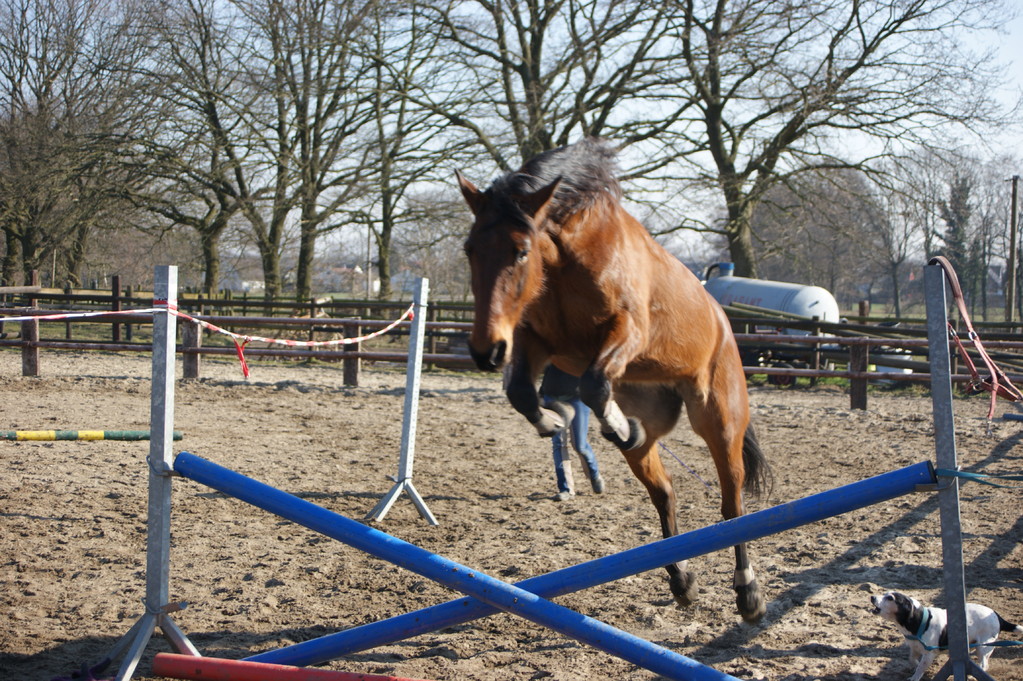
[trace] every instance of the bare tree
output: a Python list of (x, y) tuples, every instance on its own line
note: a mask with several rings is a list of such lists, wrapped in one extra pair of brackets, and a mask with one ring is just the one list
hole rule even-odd
[(136, 166), (147, 181), (124, 187), (125, 194), (134, 204), (158, 218), (154, 225), (140, 224), (142, 229), (159, 234), (180, 226), (195, 230), (201, 252), (204, 290), (216, 292), (220, 283), (220, 240), (234, 216), (238, 214), (247, 183), (245, 134), (239, 132), (242, 119), (233, 106), (242, 89), (229, 49), (235, 28), (213, 0), (190, 0), (168, 6), (159, 14), (154, 13), (146, 27), (158, 48), (152, 58), (134, 66), (153, 95), (151, 125), (134, 133), (131, 146), (124, 150), (122, 164)]
[(1008, 156), (1001, 156), (984, 161), (978, 159), (974, 211), (975, 222), (982, 253), (981, 266), (983, 271), (981, 289), (981, 307), (983, 319), (987, 320), (991, 306), (988, 296), (989, 289), (994, 287), (1004, 296), (1009, 281), (1008, 274), (1010, 249), (1011, 189), (1007, 180), (1018, 171), (1020, 164), (1019, 159)]
[(417, 200), (413, 195), (418, 187), (429, 182), (447, 182), (456, 159), (464, 160), (471, 141), (448, 124), (447, 120), (417, 103), (415, 93), (418, 82), (443, 78), (443, 70), (438, 68), (443, 45), (434, 34), (423, 29), (424, 17), (407, 10), (405, 2), (378, 4), (372, 14), (371, 29), (366, 32), (361, 49), (371, 67), (365, 80), (374, 111), (366, 181), (373, 189), (361, 200), (361, 211), (346, 213), (349, 220), (366, 225), (377, 247), (377, 265), (381, 284), (378, 296), (385, 299), (391, 295), (392, 247), (395, 237), (404, 230), (421, 228), (417, 223), (434, 222), (437, 218), (433, 203)]
[(144, 7), (139, 3), (99, 0), (75, 1), (5, 0), (0, 6), (0, 184), (0, 227), (5, 235), (4, 281), (14, 281), (19, 264), (25, 273), (40, 268), (76, 285), (88, 237), (99, 226), (120, 224), (126, 206), (113, 198), (116, 185), (132, 181), (128, 170), (115, 162), (117, 147), (125, 131), (140, 122), (140, 111), (132, 107), (133, 98), (129, 96), (135, 85), (125, 66), (144, 57), (146, 45), (136, 40), (136, 27)]
[(993, 275), (1007, 267), (1009, 240), (1008, 228), (1009, 198), (1004, 181), (1013, 166), (1006, 163), (1007, 158), (984, 161), (964, 152), (954, 157), (954, 163), (948, 167), (945, 183), (945, 195), (938, 199), (936, 208), (945, 227), (943, 234), (945, 248), (943, 252), (952, 262), (961, 281), (962, 288), (974, 315), (987, 320), (990, 306), (988, 294), (993, 284), (999, 283)]
[[(655, 138), (677, 122), (685, 108), (680, 103), (675, 73), (659, 50), (666, 21), (663, 3), (640, 0), (536, 0), (525, 2), (426, 0), (414, 4), (414, 10), (430, 23), (426, 26), (443, 41), (444, 75), (421, 81), (410, 96), (471, 136), (500, 168), (507, 170), (519, 161), (586, 135), (614, 137), (623, 146)], [(668, 109), (660, 105), (670, 98), (673, 102)]]
[(870, 194), (868, 182), (862, 174), (849, 170), (834, 170), (812, 174), (808, 173), (772, 188), (757, 206), (752, 217), (752, 228), (756, 235), (762, 264), (761, 274), (767, 278), (822, 286), (832, 292), (844, 303), (849, 304), (859, 297), (870, 295), (883, 271), (869, 252), (876, 250), (870, 228), (882, 215)]
[(903, 281), (906, 276), (905, 270), (914, 256), (922, 256), (920, 233), (913, 216), (917, 214), (915, 198), (898, 191), (894, 191), (887, 185), (881, 185), (877, 193), (875, 209), (868, 212), (866, 216), (865, 232), (870, 241), (866, 253), (868, 258), (880, 264), (888, 274), (894, 313), (896, 317), (902, 315)]
[(671, 4), (672, 28), (684, 74), (682, 87), (691, 90), (698, 101), (693, 125), (677, 127), (681, 143), (702, 150), (712, 162), (693, 170), (721, 192), (728, 216), (719, 231), (727, 238), (737, 274), (757, 275), (756, 251), (750, 220), (756, 205), (778, 181), (797, 173), (824, 168), (866, 167), (867, 158), (851, 160), (847, 144), (858, 139), (882, 155), (908, 142), (935, 144), (953, 128), (967, 131), (997, 120), (999, 112), (991, 92), (997, 79), (990, 53), (971, 54), (960, 40), (965, 33), (999, 25), (1010, 13), (1001, 0), (868, 0), (853, 3), (822, 1), (779, 3), (768, 0), (689, 2)]
[(244, 202), (241, 209), (253, 226), (265, 264), (268, 295), (275, 295), (280, 285), (272, 260), (286, 220), (297, 219), (299, 238), (296, 284), (298, 297), (309, 297), (317, 236), (342, 226), (335, 218), (336, 211), (366, 190), (362, 181), (369, 152), (366, 129), (373, 119), (373, 108), (362, 81), (369, 75), (367, 63), (356, 50), (360, 35), (367, 29), (372, 0), (270, 0), (262, 1), (234, 0), (254, 31), (247, 42), (239, 45), (238, 63), (245, 71), (257, 103), (247, 115), (256, 154), (262, 157), (274, 189), (267, 192), (269, 218), (265, 217), (258, 200)]
[(753, 0), (651, 2), (620, 0), (560, 0), (507, 2), (424, 0), (412, 6), (449, 47), (443, 55), (446, 77), (423, 79), (411, 97), (475, 138), (481, 149), (503, 170), (517, 161), (584, 135), (605, 135), (637, 150), (627, 155), (629, 179), (659, 182), (665, 206), (689, 187), (714, 188), (725, 211), (725, 219), (709, 228), (725, 237), (738, 273), (756, 277), (758, 244), (750, 225), (755, 206), (774, 185), (800, 173), (835, 168), (869, 170), (871, 162), (915, 141), (935, 144), (941, 135), (976, 130), (999, 119), (1000, 111), (991, 94), (998, 78), (990, 53), (971, 53), (960, 40), (969, 32), (996, 27), (1010, 15), (1002, 0), (871, 0), (853, 3), (813, 0), (796, 3)]
[(368, 150), (366, 129), (373, 116), (366, 87), (359, 87), (367, 68), (355, 49), (372, 1), (189, 0), (168, 5), (155, 28), (160, 37), (160, 59), (143, 66), (153, 88), (162, 98), (164, 124), (146, 139), (139, 139), (135, 152), (155, 183), (133, 196), (137, 202), (164, 219), (164, 225), (191, 227), (200, 237), (208, 289), (218, 286), (221, 236), (230, 225), (244, 221), (262, 264), (266, 297), (275, 299), (283, 290), (282, 260), (290, 233), (297, 233), (296, 288), (299, 296), (309, 297), (317, 237), (342, 225), (338, 209), (365, 191), (364, 175)]
[(408, 222), (396, 233), (394, 258), (396, 262), (430, 279), (431, 298), (461, 301), (468, 301), (471, 292), (468, 271), (464, 264), (464, 255), (462, 251), (464, 240), (464, 204), (460, 197), (456, 198), (447, 193), (431, 193), (415, 193), (406, 199), (415, 212), (429, 218)]

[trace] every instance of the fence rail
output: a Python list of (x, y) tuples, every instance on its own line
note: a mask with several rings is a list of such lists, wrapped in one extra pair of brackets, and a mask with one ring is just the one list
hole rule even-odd
[[(726, 307), (735, 330), (747, 376), (764, 375), (772, 385), (787, 386), (799, 379), (839, 378), (849, 380), (851, 407), (865, 409), (868, 383), (879, 380), (929, 382), (926, 332), (919, 320), (873, 323), (824, 324), (816, 320), (794, 319), (746, 306)], [(33, 305), (0, 308), (0, 347), (21, 348), (23, 376), (39, 375), (40, 349), (145, 352), (152, 350), (148, 338), (151, 316), (123, 311), (151, 307), (153, 298), (144, 295), (58, 294), (21, 286), (22, 290), (0, 289), (0, 299), (13, 298), (13, 302)], [(356, 337), (367, 330), (382, 328), (409, 306), (407, 302), (352, 301), (308, 302), (284, 301), (268, 306), (266, 302), (197, 298), (180, 298), (178, 308), (200, 319), (237, 333), (273, 337), (274, 333), (288, 333), (310, 341), (329, 336)], [(346, 384), (358, 385), (361, 361), (404, 363), (408, 349), (387, 347), (407, 332), (408, 322), (399, 325), (386, 340), (369, 345), (339, 345), (331, 349), (246, 345), (245, 356), (343, 362)], [(431, 303), (428, 310), (424, 363), (450, 368), (472, 369), (465, 342), (471, 325), (471, 308), (461, 303)], [(178, 351), (182, 354), (185, 378), (199, 378), (202, 356), (234, 355), (239, 351), (228, 341), (217, 341), (193, 324), (181, 324)], [(986, 325), (984, 346), (1013, 381), (1023, 381), (1023, 334), (996, 331), (1005, 325)], [(115, 314), (65, 321), (22, 321), (16, 338), (4, 327), (3, 316), (38, 316), (85, 311), (119, 311)], [(244, 309), (262, 311), (261, 316), (206, 314), (209, 310)], [(953, 367), (953, 382), (969, 383), (971, 377)], [(110, 326), (109, 338), (97, 338), (96, 324)], [(47, 302), (67, 304), (60, 309), (42, 306)], [(63, 338), (53, 337), (55, 328), (63, 328)], [(329, 313), (349, 312), (342, 316), (321, 316)], [(807, 335), (796, 335), (785, 330), (795, 330)], [(40, 337), (40, 325), (48, 334)], [(288, 310), (283, 317), (273, 313)]]

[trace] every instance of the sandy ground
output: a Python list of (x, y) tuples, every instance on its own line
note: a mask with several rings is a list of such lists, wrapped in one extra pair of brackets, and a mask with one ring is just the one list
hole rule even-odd
[[(940, 528), (935, 494), (915, 494), (757, 541), (751, 550), (770, 608), (759, 626), (744, 625), (734, 610), (730, 550), (702, 557), (691, 563), (700, 575), (700, 602), (684, 611), (672, 604), (661, 569), (557, 599), (560, 603), (742, 679), (905, 679), (912, 672), (901, 635), (867, 610), (869, 594), (895, 588), (940, 605), (942, 594)], [(109, 442), (0, 442), (0, 679), (52, 679), (103, 657), (142, 614), (148, 443)], [(585, 489), (568, 502), (556, 502), (549, 448), (506, 403), (495, 376), (429, 370), (422, 380), (414, 483), (441, 524), (426, 524), (405, 496), (377, 528), (501, 579), (516, 581), (660, 538), (655, 512), (618, 453), (598, 437), (592, 437), (608, 487), (600, 497)], [(431, 582), (187, 480), (174, 482), (171, 599), (190, 604), (172, 618), (203, 654), (237, 658), (449, 600), (454, 594)], [(343, 387), (340, 367), (253, 363), (252, 378), (243, 380), (236, 362), (205, 363), (204, 379), (177, 383), (176, 426), (185, 436), (177, 446), (352, 518), (361, 520), (390, 488), (398, 466), (405, 378), (403, 367), (368, 367), (358, 388)], [(836, 388), (753, 388), (754, 417), (776, 480), (771, 499), (751, 502), (752, 511), (933, 458), (931, 406), (927, 395), (875, 391), (868, 412), (850, 411), (848, 396)], [(340, 658), (325, 666), (343, 670), (445, 680), (598, 679), (654, 680), (657, 675), (509, 615), (503, 614)], [(1, 429), (146, 429), (150, 419), (149, 357), (43, 352), (43, 377), (22, 378), (18, 353), (0, 353)], [(994, 607), (1010, 620), (1023, 621), (1023, 492), (968, 483), (962, 491), (966, 581), (971, 599)], [(988, 472), (1021, 472), (1023, 423), (996, 418), (988, 435), (985, 397), (955, 400), (958, 449), (963, 467)], [(669, 455), (664, 458), (675, 479), (682, 528), (698, 528), (719, 520), (713, 465), (701, 444), (683, 424), (665, 443), (714, 488), (713, 493)], [(1023, 649), (996, 650), (989, 672), (1000, 681), (1023, 681)], [(159, 635), (149, 645), (135, 678), (151, 680), (151, 656), (170, 647)]]

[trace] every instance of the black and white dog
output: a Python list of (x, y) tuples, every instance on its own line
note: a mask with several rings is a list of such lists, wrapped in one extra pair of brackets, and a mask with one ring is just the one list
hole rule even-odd
[[(938, 651), (947, 649), (946, 610), (939, 608), (922, 606), (920, 602), (901, 593), (890, 591), (881, 596), (870, 596), (874, 613), (896, 624), (907, 640), (910, 648), (910, 662), (918, 665), (909, 681), (919, 681), (933, 662)], [(989, 644), (998, 638), (1000, 631), (1023, 633), (1023, 627), (1007, 621), (992, 609), (978, 604), (966, 603), (966, 612), (968, 639), (977, 653), (978, 664), (985, 671), (994, 648)]]

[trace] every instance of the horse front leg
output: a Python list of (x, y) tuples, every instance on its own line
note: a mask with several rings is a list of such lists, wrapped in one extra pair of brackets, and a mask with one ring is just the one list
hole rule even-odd
[(572, 418), (558, 410), (558, 404), (554, 404), (549, 408), (542, 405), (536, 387), (536, 382), (540, 371), (546, 363), (546, 357), (532, 356), (527, 352), (519, 349), (523, 347), (524, 343), (516, 343), (516, 349), (506, 377), (505, 389), (506, 395), (514, 409), (525, 416), (541, 437), (550, 437), (566, 428)]
[(612, 384), (606, 373), (595, 365), (590, 366), (580, 379), (580, 398), (592, 411), (599, 421), (602, 435), (624, 452), (639, 448), (644, 444), (646, 437), (642, 424), (635, 418), (626, 417), (613, 396)]
[(624, 452), (640, 448), (647, 439), (643, 426), (637, 419), (627, 418), (614, 398), (612, 382), (623, 377), (630, 362), (646, 344), (647, 319), (621, 313), (613, 319), (602, 348), (595, 359), (580, 378), (580, 398), (593, 411), (599, 422), (602, 435)]

